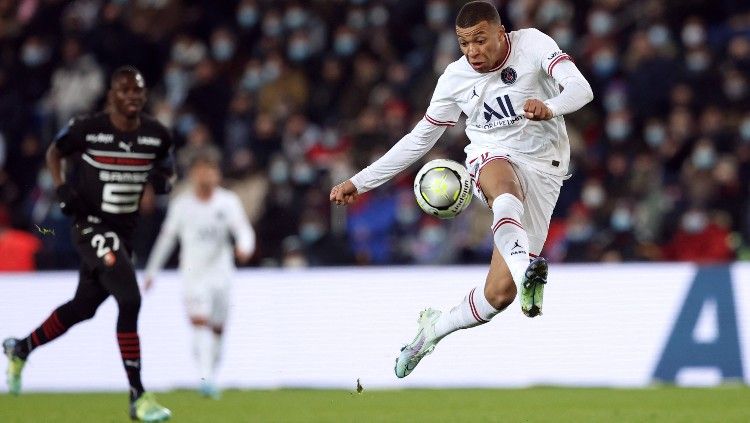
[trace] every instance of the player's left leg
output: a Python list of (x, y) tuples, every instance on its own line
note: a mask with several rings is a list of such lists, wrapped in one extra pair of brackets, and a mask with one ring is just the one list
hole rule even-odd
[(140, 340), (137, 328), (141, 297), (133, 265), (129, 254), (124, 247), (115, 252), (115, 260), (101, 267), (98, 276), (99, 282), (115, 299), (119, 308), (117, 323), (117, 337), (123, 363), (130, 387), (131, 413), (131, 418), (151, 422), (168, 420), (171, 416), (171, 411), (157, 403), (152, 393), (146, 393), (141, 380), (141, 359)]
[(212, 334), (211, 365), (211, 369), (208, 381), (209, 383), (207, 395), (212, 398), (217, 400), (220, 396), (220, 392), (216, 384), (216, 379), (219, 361), (220, 361), (224, 329), (229, 309), (230, 289), (230, 284), (228, 280), (223, 280), (212, 286), (211, 295), (210, 327)]

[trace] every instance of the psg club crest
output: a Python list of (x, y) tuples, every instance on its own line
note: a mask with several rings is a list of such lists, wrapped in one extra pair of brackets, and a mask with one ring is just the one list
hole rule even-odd
[(511, 67), (507, 67), (501, 71), (501, 79), (504, 83), (508, 85), (512, 84), (516, 81), (517, 75), (516, 71), (512, 68)]

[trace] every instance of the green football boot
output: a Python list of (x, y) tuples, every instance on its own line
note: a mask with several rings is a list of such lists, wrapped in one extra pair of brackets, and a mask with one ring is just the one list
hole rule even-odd
[(8, 338), (3, 341), (3, 350), (8, 359), (7, 376), (7, 382), (9, 393), (13, 395), (19, 395), (21, 390), (21, 374), (26, 361), (26, 360), (20, 358), (16, 353), (16, 346), (19, 340), (14, 338)]
[(130, 419), (145, 422), (161, 422), (169, 420), (171, 417), (171, 411), (158, 403), (153, 393), (149, 392), (145, 392), (137, 399), (130, 404)]
[(527, 316), (532, 318), (542, 314), (542, 309), (544, 289), (547, 282), (548, 270), (548, 262), (542, 257), (536, 257), (531, 262), (525, 271), (524, 280), (521, 287), (520, 298), (522, 312)]

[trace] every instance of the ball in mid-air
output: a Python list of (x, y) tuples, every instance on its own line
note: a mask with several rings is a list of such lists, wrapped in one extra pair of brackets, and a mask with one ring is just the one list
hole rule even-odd
[(470, 203), (472, 197), (470, 176), (464, 166), (454, 161), (445, 159), (436, 159), (425, 164), (417, 174), (414, 183), (414, 191), (418, 205), (427, 213), (442, 219), (453, 218), (466, 208)]

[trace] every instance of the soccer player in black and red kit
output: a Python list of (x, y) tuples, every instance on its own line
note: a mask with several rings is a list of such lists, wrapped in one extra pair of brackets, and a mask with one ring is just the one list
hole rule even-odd
[[(157, 403), (152, 394), (144, 392), (140, 374), (141, 368), (140, 347), (137, 324), (141, 298), (132, 259), (132, 239), (138, 216), (139, 203), (146, 183), (151, 183), (156, 193), (168, 193), (173, 172), (172, 141), (169, 131), (154, 119), (142, 113), (146, 100), (146, 88), (142, 75), (134, 67), (121, 67), (114, 71), (108, 93), (106, 111), (73, 120), (60, 132), (47, 150), (46, 161), (53, 178), (62, 211), (73, 218), (73, 239), (81, 258), (78, 287), (72, 299), (59, 307), (36, 329), (23, 339), (8, 338), (2, 345), (9, 359), (8, 374), (9, 391), (17, 395), (20, 391), (22, 367), (32, 351), (64, 334), (73, 325), (93, 317), (98, 307), (112, 294), (118, 304), (117, 339), (130, 387), (130, 417), (144, 421), (163, 421), (170, 417), (170, 411)], [(72, 168), (70, 173), (63, 170), (63, 160)]]

